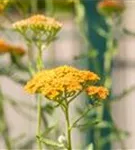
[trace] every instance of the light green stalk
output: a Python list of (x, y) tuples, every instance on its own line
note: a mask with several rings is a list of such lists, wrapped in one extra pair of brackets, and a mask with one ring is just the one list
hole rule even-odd
[(62, 110), (65, 116), (66, 124), (66, 128), (67, 142), (67, 148), (68, 150), (72, 150), (72, 145), (71, 134), (71, 130), (72, 130), (70, 122), (69, 109), (69, 104), (67, 99), (65, 97), (65, 101), (64, 99), (63, 103), (60, 104)]
[[(41, 107), (42, 102), (41, 104), (42, 98), (39, 94), (38, 96), (37, 101), (38, 105), (37, 103), (37, 134), (36, 132), (37, 138), (37, 142), (39, 150), (42, 150), (42, 144), (40, 139), (41, 137), (41, 130), (40, 132), (41, 128), (41, 114), (42, 113), (41, 110), (42, 112)], [(40, 41), (38, 44), (37, 42), (38, 53), (36, 65), (38, 71), (41, 71), (42, 70), (44, 66), (42, 56), (42, 44)]]
[(66, 125), (67, 132), (68, 146), (68, 150), (72, 150), (72, 146), (71, 137), (71, 131), (70, 124), (69, 111), (69, 105), (67, 105), (65, 111)]
[(38, 150), (42, 150), (42, 144), (40, 140), (41, 134), (40, 127), (41, 129), (41, 97), (42, 96), (38, 95), (37, 102), (38, 103), (37, 106), (37, 130), (36, 134), (37, 138)]

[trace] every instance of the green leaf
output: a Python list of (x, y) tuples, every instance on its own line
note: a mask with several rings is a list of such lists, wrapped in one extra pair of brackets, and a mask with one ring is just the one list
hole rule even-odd
[(98, 55), (98, 51), (96, 49), (92, 49), (88, 52), (87, 56), (90, 58), (96, 58)]
[(94, 127), (97, 128), (112, 128), (112, 124), (106, 121), (103, 121), (99, 123)]
[(92, 120), (94, 121), (89, 121), (84, 124), (77, 125), (75, 126), (81, 130), (87, 130), (87, 129), (95, 127), (99, 122), (100, 124), (100, 121), (98, 120)]
[(79, 115), (83, 114), (84, 109), (82, 107), (78, 106), (77, 105), (76, 110)]
[(43, 110), (50, 115), (53, 113), (54, 109), (54, 106), (53, 108), (52, 104), (49, 103), (42, 107)]
[(135, 36), (135, 32), (133, 32), (125, 28), (124, 27), (123, 31), (126, 35), (133, 36)]
[(107, 38), (107, 32), (103, 29), (99, 27), (96, 29), (99, 36), (100, 35), (102, 37)]
[(41, 142), (49, 146), (61, 148), (64, 148), (64, 145), (62, 144), (49, 139), (43, 138), (39, 139), (41, 140)]
[(91, 28), (95, 30), (93, 31), (96, 31), (97, 34), (102, 37), (107, 38), (108, 34), (106, 30), (99, 26), (95, 25), (95, 26)]
[(26, 138), (26, 134), (25, 133), (21, 133), (20, 135), (12, 139), (12, 142), (16, 143), (16, 144), (20, 142), (25, 138)]
[(115, 141), (120, 142), (124, 140), (126, 138), (128, 138), (126, 137), (130, 134), (128, 132), (124, 131), (118, 131), (116, 132), (118, 133), (114, 132), (104, 138), (102, 138), (100, 142), (103, 144), (101, 145), (103, 145), (109, 142), (114, 142)]
[(130, 133), (126, 131), (119, 131), (119, 133), (120, 139), (124, 140), (125, 139), (130, 135)]
[(50, 132), (56, 128), (56, 125), (53, 125), (53, 126), (46, 128), (44, 132), (43, 131), (42, 136), (47, 136)]
[(94, 147), (92, 143), (90, 143), (86, 148), (85, 150), (94, 150)]

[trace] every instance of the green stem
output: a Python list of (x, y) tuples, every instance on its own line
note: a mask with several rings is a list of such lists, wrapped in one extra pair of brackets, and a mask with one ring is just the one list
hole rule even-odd
[(104, 64), (105, 78), (105, 83), (104, 83), (106, 87), (110, 88), (112, 83), (111, 82), (111, 75), (110, 77), (111, 71), (111, 64), (113, 59), (115, 47), (114, 43), (113, 30), (113, 25), (112, 20), (108, 20), (110, 21), (107, 21), (109, 29), (108, 34), (108, 35), (106, 43), (106, 51), (104, 57)]
[(42, 150), (42, 145), (40, 139), (41, 134), (40, 130), (41, 124), (41, 97), (42, 96), (38, 95), (37, 102), (38, 103), (37, 106), (37, 130), (36, 134), (37, 138), (38, 150)]
[(134, 91), (135, 91), (135, 85), (133, 85), (133, 86), (129, 88), (124, 90), (123, 92), (118, 95), (114, 96), (115, 97), (110, 98), (110, 102), (112, 103), (120, 100), (124, 100), (122, 99), (124, 98), (128, 95)]
[(79, 117), (75, 120), (70, 128), (72, 129), (72, 128), (76, 127), (77, 123), (81, 120), (92, 110), (97, 107), (101, 106), (100, 103), (99, 105), (93, 106), (89, 106)]
[[(32, 47), (32, 41), (28, 39), (27, 38), (24, 33), (25, 40), (26, 39), (29, 50), (28, 53), (29, 51), (28, 55), (30, 64), (29, 69), (30, 74), (31, 76), (35, 74), (35, 72), (40, 71), (42, 70), (44, 66), (42, 56), (42, 41), (38, 41), (35, 43), (37, 47), (38, 50), (36, 63), (36, 67), (34, 69), (33, 62), (34, 64), (32, 52), (30, 48)], [(43, 112), (41, 108), (41, 103), (42, 97), (39, 95), (38, 94), (37, 101), (37, 129), (36, 134), (37, 140), (38, 150), (42, 150), (41, 132), (40, 130), (41, 126), (41, 120), (42, 116), (44, 118)], [(36, 4), (37, 2), (37, 0), (36, 0)]]
[(2, 134), (4, 140), (7, 150), (11, 150), (11, 141), (10, 140), (8, 126), (7, 121), (5, 116), (4, 107), (4, 103), (3, 102), (4, 98), (1, 89), (0, 91), (0, 115), (1, 113), (0, 122), (4, 125), (4, 129), (3, 129), (1, 134)]
[(28, 69), (31, 77), (33, 74), (34, 76), (35, 70), (33, 66), (34, 62), (34, 58), (32, 48), (32, 41), (27, 38), (25, 34), (21, 34), (24, 36), (27, 46), (28, 50), (28, 61), (29, 59), (28, 65)]
[(44, 68), (44, 65), (42, 57), (42, 43), (38, 42), (40, 43), (37, 43), (38, 52), (36, 66), (37, 64), (37, 70), (40, 71)]
[[(106, 44), (106, 51), (104, 55), (104, 69), (105, 75), (104, 86), (110, 89), (111, 87), (112, 82), (111, 79), (111, 65), (114, 53), (114, 46), (115, 48), (114, 44), (113, 29), (113, 22), (110, 18), (106, 20), (107, 22), (107, 23), (109, 30), (107, 35)], [(101, 134), (101, 130), (98, 129), (94, 131), (94, 137), (96, 140), (94, 141), (96, 141), (95, 145), (95, 149), (103, 149), (102, 145), (100, 143), (100, 139), (103, 138)], [(103, 120), (104, 110), (105, 108), (106, 110), (106, 106), (102, 106), (102, 107), (98, 109), (98, 112), (97, 117), (101, 120)]]
[(11, 142), (9, 137), (9, 133), (6, 120), (5, 119), (4, 117), (3, 119), (3, 123), (5, 126), (5, 128), (2, 134), (3, 136), (3, 137), (7, 150), (11, 150)]
[(69, 112), (69, 106), (67, 103), (67, 106), (65, 107), (65, 111), (66, 125), (67, 134), (68, 146), (68, 150), (72, 150), (71, 136), (71, 130), (70, 125)]
[[(95, 129), (94, 136), (95, 139), (97, 139), (99, 140), (95, 140), (95, 148), (96, 150), (100, 150), (101, 148), (100, 140), (99, 139), (102, 138), (101, 134), (101, 130), (97, 129)], [(103, 109), (104, 111), (104, 107), (102, 104), (102, 106), (97, 108), (97, 115), (98, 119), (97, 117), (98, 120), (103, 120), (103, 111), (104, 113)]]
[[(41, 119), (43, 115), (43, 113), (41, 107), (41, 102), (42, 98), (39, 94), (37, 100), (38, 101), (37, 110), (37, 139), (38, 149), (41, 150), (42, 150), (42, 143), (40, 139), (41, 139), (41, 134), (40, 130), (41, 126)], [(40, 43), (37, 43), (38, 53), (36, 65), (38, 71), (41, 71), (43, 68), (42, 51), (42, 43), (38, 42)]]
[(38, 10), (38, 1), (36, 0), (31, 0), (31, 9), (32, 13), (36, 13)]
[(48, 13), (46, 14), (51, 16), (55, 13), (54, 12), (53, 0), (48, 0), (50, 1), (46, 0), (45, 1), (45, 13)]
[(77, 123), (82, 119), (84, 118), (84, 116), (88, 114), (88, 113), (91, 109), (89, 107), (88, 110), (87, 108), (79, 118), (75, 120), (71, 127), (71, 129), (75, 127), (76, 127)]

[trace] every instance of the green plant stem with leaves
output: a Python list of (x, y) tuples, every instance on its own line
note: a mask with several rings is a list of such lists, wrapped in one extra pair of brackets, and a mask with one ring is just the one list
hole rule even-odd
[[(110, 18), (106, 20), (108, 27), (108, 33), (107, 31), (105, 35), (106, 41), (106, 51), (104, 55), (104, 77), (105, 75), (104, 82), (104, 86), (110, 89), (112, 85), (111, 80), (111, 68), (112, 60), (114, 55), (114, 51), (116, 47), (115, 47), (114, 43), (113, 30), (113, 26), (111, 18)], [(94, 133), (95, 143), (95, 149), (102, 149), (103, 147), (102, 143), (100, 142), (103, 137), (101, 135), (101, 131), (100, 129), (96, 129)], [(109, 107), (110, 109), (110, 105), (106, 105), (108, 106), (102, 106), (98, 109), (97, 110), (97, 116), (99, 120), (102, 120), (104, 115), (104, 109), (107, 109), (104, 107)], [(111, 110), (109, 109), (108, 109), (109, 111)]]
[[(113, 29), (112, 22), (113, 24), (112, 20), (108, 19), (110, 20), (107, 20), (107, 24), (109, 29), (108, 32), (104, 31), (105, 30), (100, 29), (100, 34), (102, 30), (102, 36), (103, 34), (105, 39), (106, 37), (106, 49), (107, 49), (105, 54), (104, 57), (104, 66), (105, 76), (104, 83), (106, 87), (111, 88), (111, 75), (110, 77), (111, 70), (111, 66), (113, 57), (115, 53), (114, 54), (116, 46), (117, 45), (114, 45)], [(94, 132), (94, 137), (96, 142), (95, 147), (95, 149), (101, 149), (101, 145), (98, 139), (102, 138), (101, 137), (101, 133), (99, 132), (101, 132), (98, 128), (98, 130)], [(102, 105), (98, 110), (97, 108), (98, 119), (102, 120), (103, 116), (104, 107)], [(99, 73), (100, 69), (99, 71), (99, 66), (97, 64), (97, 60), (96, 63), (94, 62), (96, 60), (95, 56), (94, 58), (91, 58), (91, 62), (92, 61), (95, 63), (92, 63), (97, 65), (94, 65), (94, 69)], [(81, 23), (83, 19), (84, 18), (79, 14), (81, 13), (77, 13), (77, 18), (77, 20), (80, 20), (76, 22), (80, 24), (81, 24)], [(80, 3), (76, 3), (76, 10), (77, 10), (80, 8), (78, 4)], [(80, 16), (82, 17), (78, 17), (78, 16)], [(94, 51), (96, 51), (95, 48)], [(85, 30), (80, 30), (83, 31)], [(77, 12), (79, 11), (77, 11), (75, 11)], [(87, 38), (83, 38), (85, 39)], [(84, 40), (86, 41), (88, 40)], [(82, 10), (83, 12), (83, 9)]]
[[(113, 42), (115, 41), (114, 34), (114, 29), (116, 25), (114, 20), (112, 19), (114, 18), (106, 18), (106, 22), (108, 26), (108, 33), (106, 35), (106, 51), (104, 57), (104, 69), (105, 75), (104, 86), (110, 89), (111, 89), (112, 85), (111, 73), (112, 67), (111, 68), (112, 64), (113, 58), (115, 55), (115, 53), (118, 47), (117, 48), (117, 43)], [(119, 130), (116, 125), (112, 116), (110, 116), (111, 118), (112, 126), (114, 130), (115, 128), (115, 133), (114, 133), (116, 136), (118, 141), (120, 142), (122, 150), (123, 149), (125, 149), (125, 146), (122, 140), (120, 135)], [(112, 104), (108, 101), (105, 107), (109, 113), (110, 114), (111, 107), (110, 104)], [(105, 109), (102, 109), (102, 111), (100, 112), (102, 115), (102, 119), (103, 117), (103, 111)], [(99, 148), (103, 148), (102, 145), (103, 147), (102, 143), (100, 146), (102, 146)]]
[[(41, 122), (42, 114), (41, 116), (42, 112), (41, 106), (42, 104), (42, 99), (41, 95), (38, 95), (37, 102), (37, 134), (36, 132), (37, 138), (37, 142), (39, 150), (42, 150), (42, 143), (40, 139), (41, 137), (41, 130), (40, 132), (41, 128)], [(35, 45), (37, 45), (38, 51), (37, 59), (36, 63), (36, 67), (38, 71), (41, 71), (42, 70), (44, 66), (42, 56), (42, 44), (40, 41)]]
[[(29, 68), (30, 76), (32, 76), (35, 72), (40, 71), (44, 68), (44, 65), (42, 55), (43, 55), (42, 52), (43, 54), (42, 49), (42, 45), (43, 47), (41, 40), (36, 41), (35, 44), (37, 48), (37, 56), (36, 63), (36, 67), (33, 66), (33, 56), (31, 50), (32, 45), (32, 41), (28, 40), (25, 35), (22, 36), (24, 36), (26, 41), (27, 41), (28, 50), (29, 54)], [(42, 116), (42, 107), (41, 109), (42, 103), (42, 99), (41, 95), (37, 95), (37, 99), (36, 97), (37, 101), (37, 128), (36, 133), (37, 141), (38, 149), (41, 150), (42, 150), (41, 134), (41, 120), (42, 120), (41, 118), (45, 116)]]
[(40, 132), (41, 128), (41, 100), (42, 100), (40, 95), (38, 95), (37, 98), (37, 130), (36, 134), (37, 138), (38, 149), (41, 150), (42, 150), (42, 144), (40, 140), (41, 136), (41, 130)]
[[(79, 26), (80, 32), (82, 37), (83, 37), (85, 44), (89, 47), (91, 47), (90, 43), (91, 44), (90, 42), (89, 42), (87, 37), (86, 36), (87, 34), (85, 33), (84, 24), (85, 17), (86, 13), (85, 15), (85, 10), (84, 5), (80, 2), (82, 1), (79, 0), (75, 1), (75, 5), (76, 17), (76, 21)], [(89, 52), (95, 54), (91, 57), (90, 58), (91, 63), (93, 64), (94, 68), (96, 71), (96, 73), (99, 73), (100, 71), (99, 64), (97, 64), (98, 60), (97, 62), (97, 50), (95, 49), (91, 49), (91, 52)], [(101, 148), (100, 147), (99, 139), (101, 135), (100, 136), (100, 132), (99, 130), (95, 130), (94, 133), (94, 137), (96, 142), (95, 147), (96, 150)], [(102, 120), (103, 116), (103, 106), (101, 106), (101, 107), (97, 109), (98, 119), (101, 120)], [(84, 116), (81, 116), (81, 118), (85, 117), (85, 114), (86, 112), (86, 115), (89, 111), (89, 109), (84, 113)], [(77, 119), (76, 122), (78, 121)], [(108, 59), (107, 60), (108, 62)]]
[[(111, 69), (112, 61), (116, 51), (117, 47), (117, 43), (114, 42), (114, 26), (116, 26), (115, 21), (117, 21), (112, 19), (112, 18), (106, 18), (106, 20), (105, 20), (108, 27), (108, 31), (107, 32), (101, 29), (97, 29), (100, 30), (100, 35), (106, 38), (106, 51), (104, 55), (104, 75), (105, 77), (103, 82), (104, 82), (105, 87), (111, 89), (112, 84), (111, 77)], [(76, 20), (79, 25), (81, 33), (81, 34), (84, 38), (85, 43), (89, 46), (91, 46), (90, 45), (86, 37), (86, 35), (84, 29), (84, 23), (82, 27), (82, 23), (84, 19), (85, 13), (82, 6), (81, 2), (78, 0), (77, 0), (75, 4), (76, 16)], [(95, 149), (100, 149), (104, 148), (101, 146), (103, 146), (100, 141), (100, 138), (104, 138), (101, 135), (101, 131), (100, 129), (96, 129), (94, 132), (94, 141), (96, 141), (95, 145)], [(94, 68), (98, 74), (100, 71), (99, 64), (97, 64), (97, 60), (96, 62), (97, 57), (89, 57), (91, 58), (90, 60), (94, 67)], [(103, 118), (104, 106), (101, 106), (101, 107), (97, 109), (97, 116), (99, 120), (102, 120)], [(118, 138), (117, 138), (120, 142), (121, 143), (121, 147), (124, 148), (124, 145), (120, 138), (120, 136), (118, 132), (116, 133)], [(108, 104), (109, 110), (110, 112), (110, 104)], [(113, 122), (113, 125), (115, 126), (115, 130), (116, 128), (115, 123)], [(93, 49), (96, 53), (98, 51), (94, 49)], [(112, 120), (113, 121), (113, 119), (111, 116)], [(118, 17), (117, 19), (119, 19)], [(109, 101), (108, 103), (110, 103)]]
[(107, 88), (111, 88), (112, 84), (111, 79), (111, 68), (112, 62), (115, 52), (116, 48), (117, 48), (115, 44), (114, 43), (114, 38), (113, 27), (114, 29), (113, 24), (114, 26), (113, 21), (113, 19), (112, 18), (108, 18), (107, 20), (106, 18), (106, 22), (108, 26), (108, 32), (106, 36), (106, 51), (104, 55), (104, 65), (105, 79), (104, 84)]
[[(97, 105), (93, 106), (89, 105), (87, 109), (86, 107), (86, 109), (78, 118), (74, 120), (72, 124), (70, 122), (70, 117), (69, 113), (70, 103), (72, 101), (68, 101), (66, 99), (64, 105), (62, 102), (60, 105), (62, 109), (63, 113), (64, 112), (66, 123), (66, 127), (67, 141), (67, 148), (68, 150), (72, 150), (72, 138), (71, 140), (72, 132), (73, 128), (77, 128), (79, 126), (77, 126), (80, 121), (84, 118), (85, 118), (86, 115), (92, 110), (97, 107), (101, 106), (102, 105)], [(93, 123), (94, 125), (94, 122)]]

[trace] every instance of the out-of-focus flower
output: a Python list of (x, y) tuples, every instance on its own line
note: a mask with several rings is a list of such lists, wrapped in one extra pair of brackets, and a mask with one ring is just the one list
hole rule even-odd
[(68, 66), (62, 66), (54, 69), (49, 70), (45, 70), (38, 73), (26, 84), (25, 89), (29, 94), (39, 93), (51, 100), (60, 100), (70, 98), (72, 97), (79, 92), (83, 91), (84, 89), (88, 87), (88, 85), (92, 85), (100, 79), (95, 73), (89, 71), (81, 70)]
[(103, 100), (106, 99), (109, 94), (109, 92), (107, 88), (100, 86), (89, 86), (86, 90), (87, 94), (92, 97)]
[(45, 15), (37, 15), (33, 16), (27, 19), (19, 21), (14, 24), (13, 25), (14, 28), (19, 29), (23, 29), (21, 30), (31, 28), (33, 30), (41, 30), (47, 32), (55, 30), (57, 31), (58, 30), (61, 28), (62, 24), (55, 20), (55, 19), (48, 17), (43, 16)]
[(103, 0), (99, 2), (97, 6), (98, 11), (102, 14), (107, 16), (111, 16), (115, 14), (120, 14), (124, 11), (125, 7), (124, 2), (123, 4), (122, 0)]
[(10, 0), (0, 0), (0, 13), (2, 13), (7, 5), (9, 1)]
[(62, 24), (54, 19), (55, 18), (46, 17), (43, 15), (35, 15), (27, 19), (19, 21), (13, 24), (13, 28), (22, 33), (22, 34), (26, 34), (27, 32), (31, 31), (35, 34), (32, 35), (34, 39), (35, 38), (42, 38), (46, 40), (50, 40), (51, 38), (55, 37), (59, 30), (61, 29), (62, 25)]
[(0, 54), (7, 53), (19, 55), (21, 56), (25, 54), (25, 51), (22, 47), (9, 44), (3, 40), (1, 38), (0, 41)]
[(10, 45), (5, 42), (4, 40), (0, 39), (0, 53), (4, 53), (9, 52), (9, 49), (11, 49)]
[(12, 46), (11, 53), (18, 54), (16, 55), (21, 55), (21, 56), (25, 54), (26, 53), (24, 49), (20, 46)]

